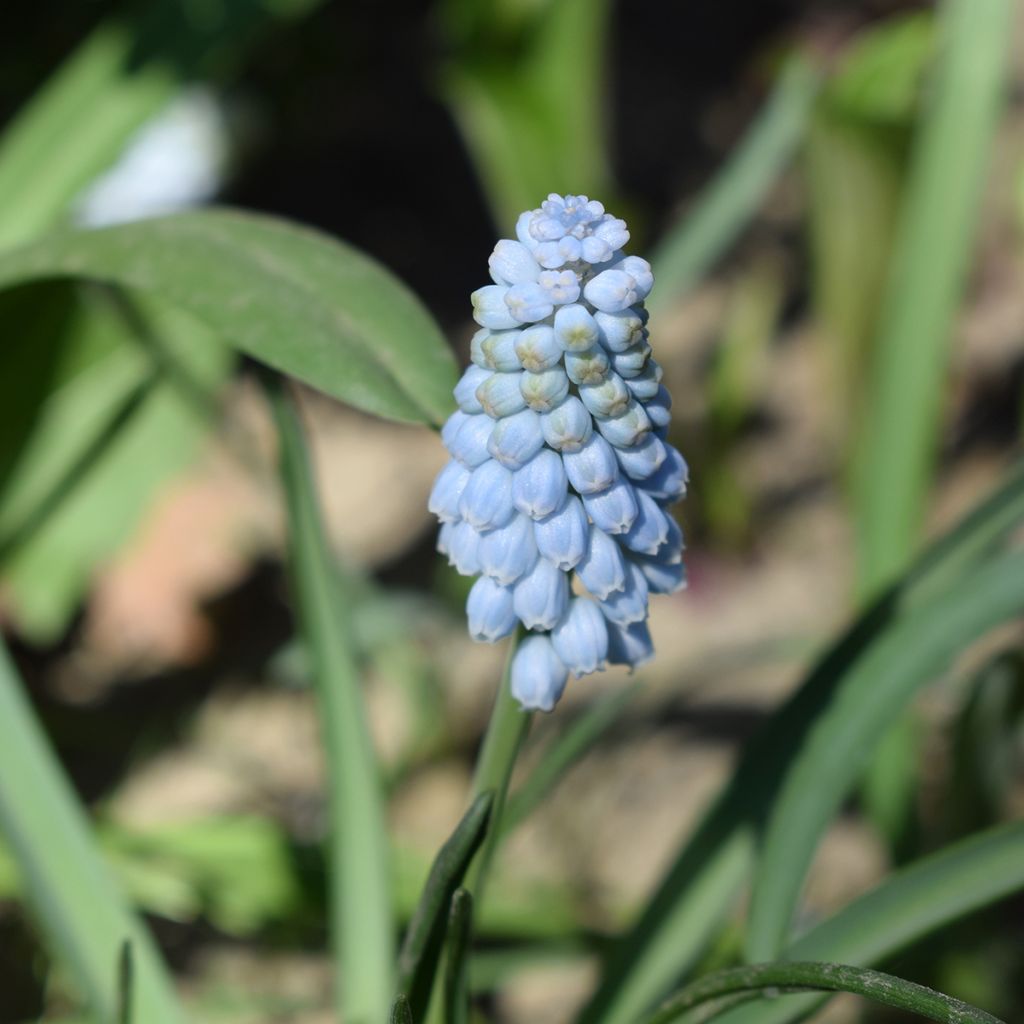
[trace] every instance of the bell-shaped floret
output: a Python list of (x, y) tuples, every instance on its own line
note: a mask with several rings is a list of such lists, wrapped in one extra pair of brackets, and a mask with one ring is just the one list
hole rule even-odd
[(500, 585), (487, 576), (481, 576), (474, 584), (469, 593), (466, 606), (469, 632), (472, 638), (479, 642), (492, 643), (510, 634), (517, 624), (517, 617), (513, 605), (513, 595), (511, 589)]
[(558, 406), (568, 395), (569, 381), (564, 370), (558, 366), (537, 373), (525, 372), (520, 375), (520, 390), (528, 407), (538, 412), (549, 412)]
[(540, 283), (535, 282), (515, 285), (508, 289), (504, 297), (505, 304), (513, 322), (512, 326), (540, 321), (545, 319), (553, 313), (554, 305), (548, 293)]
[(480, 338), (478, 342), (480, 359), (484, 367), (505, 373), (511, 373), (523, 368), (516, 351), (516, 345), (520, 332), (516, 330), (504, 330), (502, 331), (488, 331), (485, 336)]
[(529, 248), (520, 242), (502, 239), (496, 245), (488, 261), (488, 265), (493, 279), (500, 284), (513, 285), (536, 281), (541, 269)]
[(576, 567), (576, 574), (590, 593), (600, 600), (606, 600), (611, 593), (624, 589), (626, 579), (625, 560), (619, 545), (602, 530), (592, 526), (589, 532), (587, 550), (583, 558)]
[(460, 518), (459, 505), (460, 498), (470, 479), (470, 471), (453, 459), (439, 473), (434, 483), (428, 502), (428, 510), (443, 522), (455, 522)]
[(448, 446), (450, 453), (463, 464), (472, 468), (481, 464), (489, 458), (488, 443), (495, 425), (494, 420), (482, 413), (465, 417)]
[(582, 352), (594, 346), (599, 341), (599, 329), (593, 315), (581, 304), (573, 304), (560, 307), (554, 317), (554, 334), (561, 347), (568, 352)]
[(479, 552), (481, 536), (469, 523), (462, 521), (454, 524), (447, 541), (447, 552), (449, 564), (453, 566), (459, 574), (466, 576), (475, 575), (481, 571)]
[(600, 311), (593, 315), (598, 328), (600, 343), (611, 352), (622, 352), (643, 341), (644, 321), (637, 310), (632, 308), (613, 313)]
[(480, 535), (478, 554), (481, 572), (503, 585), (511, 585), (531, 570), (538, 556), (533, 529), (533, 521), (517, 512), (506, 525)]
[(589, 440), (593, 432), (593, 421), (589, 412), (577, 396), (568, 396), (561, 404), (549, 412), (541, 415), (541, 425), (544, 439), (549, 446), (564, 453), (580, 451)]
[(654, 279), (650, 263), (641, 257), (631, 255), (623, 258), (614, 264), (614, 269), (626, 272), (633, 280), (636, 293), (639, 300), (645, 299), (653, 287)]
[(528, 629), (551, 630), (565, 614), (569, 599), (568, 575), (541, 556), (536, 561), (532, 569), (515, 584), (513, 595), (513, 604), (516, 615)]
[(510, 685), (512, 694), (525, 710), (551, 711), (563, 693), (568, 677), (568, 669), (556, 654), (548, 635), (533, 635), (525, 638), (519, 645), (513, 657), (510, 670)]
[(483, 412), (483, 408), (476, 394), (477, 389), (491, 376), (491, 370), (471, 363), (463, 374), (454, 391), (454, 396), (459, 407), (465, 414), (478, 414)]
[(653, 398), (645, 401), (645, 408), (655, 428), (663, 429), (668, 427), (671, 417), (672, 398), (668, 390), (662, 383)]
[(587, 516), (580, 499), (571, 494), (559, 510), (534, 523), (535, 540), (540, 554), (561, 570), (567, 571), (576, 567), (588, 551), (591, 528)]
[(571, 599), (565, 614), (551, 632), (552, 645), (561, 660), (576, 677), (596, 671), (603, 665), (607, 656), (608, 644), (607, 622), (596, 603), (591, 598), (576, 597)]
[(640, 621), (624, 626), (612, 622), (608, 622), (608, 661), (612, 664), (628, 665), (632, 668), (650, 661), (654, 655), (654, 649), (647, 623)]
[(584, 507), (595, 526), (606, 533), (615, 535), (624, 534), (630, 529), (638, 515), (637, 498), (632, 485), (621, 477), (604, 490), (584, 495), (583, 500)]
[(563, 451), (562, 456), (568, 479), (577, 492), (583, 495), (605, 490), (618, 478), (618, 463), (612, 447), (600, 435), (595, 434), (577, 451)]
[(622, 538), (622, 543), (631, 550), (640, 554), (655, 555), (668, 539), (670, 530), (669, 518), (652, 497), (638, 487), (635, 492), (638, 510), (638, 514), (628, 530)]
[(648, 588), (646, 579), (641, 570), (628, 558), (625, 563), (626, 569), (626, 580), (622, 590), (613, 592), (600, 602), (601, 610), (608, 620), (623, 626), (646, 619), (648, 612)]
[(487, 415), (494, 419), (498, 419), (512, 415), (525, 407), (526, 403), (522, 395), (519, 384), (521, 372), (510, 372), (508, 373), (492, 373), (477, 389), (477, 397)]
[(623, 379), (611, 371), (600, 383), (579, 386), (579, 395), (584, 404), (593, 415), (608, 418), (619, 416), (628, 408), (631, 396)]
[(458, 508), (459, 515), (479, 531), (491, 530), (506, 524), (514, 513), (512, 494), (512, 473), (494, 459), (490, 459), (474, 469), (460, 497)]
[(534, 519), (542, 519), (561, 508), (567, 497), (568, 482), (562, 460), (557, 453), (547, 448), (542, 448), (533, 458), (513, 474), (511, 488), (512, 502), (520, 512)]
[(659, 364), (653, 358), (648, 360), (645, 366), (641, 372), (626, 380), (626, 385), (635, 398), (645, 402), (652, 400), (658, 395), (663, 372)]
[(667, 562), (656, 556), (652, 558), (641, 556), (636, 558), (636, 563), (646, 578), (651, 593), (664, 594), (674, 593), (686, 587), (686, 575), (685, 566), (681, 560)]
[(506, 302), (506, 296), (509, 289), (502, 285), (495, 284), (480, 288), (472, 293), (471, 298), (474, 319), (483, 327), (493, 330), (511, 329), (519, 326), (519, 322), (512, 314)]
[(598, 311), (609, 313), (622, 312), (640, 299), (636, 281), (629, 273), (619, 269), (610, 269), (601, 272), (589, 281), (584, 288), (584, 296)]
[(529, 409), (524, 410), (502, 419), (495, 423), (489, 438), (488, 449), (491, 456), (510, 469), (517, 469), (524, 465), (543, 447), (544, 439), (539, 414)]
[(547, 324), (536, 324), (521, 330), (516, 342), (516, 354), (525, 370), (536, 373), (557, 366), (563, 354), (561, 346), (557, 341), (553, 327)]
[(628, 448), (639, 444), (651, 431), (651, 423), (642, 405), (632, 399), (619, 415), (611, 417), (599, 417), (595, 423), (600, 434), (613, 445), (620, 448)]
[(612, 369), (626, 380), (635, 377), (643, 371), (651, 355), (651, 346), (645, 341), (641, 341), (620, 352), (612, 353), (610, 358)]
[(657, 471), (639, 484), (653, 497), (659, 500), (674, 502), (683, 497), (686, 492), (688, 477), (688, 466), (678, 450), (666, 444), (666, 458)]
[(610, 363), (608, 355), (601, 346), (596, 345), (582, 352), (567, 352), (565, 356), (565, 371), (569, 379), (577, 385), (592, 384), (600, 384), (609, 373)]
[(636, 445), (628, 448), (616, 448), (616, 456), (622, 470), (630, 479), (640, 481), (648, 478), (663, 464), (667, 456), (667, 447), (663, 441), (653, 435), (649, 434)]

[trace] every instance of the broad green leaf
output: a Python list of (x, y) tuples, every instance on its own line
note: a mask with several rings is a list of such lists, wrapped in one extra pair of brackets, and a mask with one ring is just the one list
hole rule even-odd
[(1004, 98), (1013, 0), (947, 0), (939, 6), (937, 57), (921, 120), (917, 127), (886, 291), (880, 309), (863, 433), (855, 467), (856, 521), (861, 594), (872, 595), (904, 566), (919, 542), (921, 518), (931, 479), (947, 373), (950, 333), (969, 267), (979, 198), (984, 184), (991, 144)]
[(959, 587), (921, 607), (890, 627), (841, 678), (791, 753), (768, 818), (752, 896), (746, 954), (751, 961), (769, 959), (784, 945), (805, 874), (818, 842), (831, 817), (861, 773), (882, 734), (906, 706), (916, 689), (943, 671), (960, 651), (992, 628), (1024, 611), (1024, 551), (999, 557), (966, 577)]
[(655, 310), (692, 288), (720, 257), (755, 213), (787, 164), (803, 136), (819, 83), (819, 75), (803, 57), (794, 57), (785, 66), (764, 109), (725, 165), (716, 175), (694, 206), (661, 242), (652, 259), (657, 285), (648, 304)]
[(607, 202), (610, 177), (604, 142), (604, 47), (611, 5), (605, 0), (539, 0), (528, 13), (498, 12), (449, 0), (443, 13), (454, 53), (443, 74), (443, 90), (483, 183), (496, 225), (510, 232), (520, 212), (537, 207), (550, 192), (583, 193)]
[(151, 295), (184, 310), (242, 352), (364, 410), (396, 419), (417, 422), (441, 422), (452, 408), (451, 390), (456, 377), (454, 359), (432, 318), (408, 289), (378, 264), (352, 248), (320, 233), (273, 218), (220, 209), (187, 213), (95, 230), (66, 230), (0, 254), (0, 288), (56, 277), (87, 278)]
[(808, 728), (846, 674), (882, 639), (887, 628), (911, 612), (961, 585), (973, 565), (1024, 519), (1024, 466), (1017, 465), (1001, 487), (951, 531), (925, 551), (902, 581), (874, 604), (828, 650), (790, 700), (774, 714), (768, 726), (748, 746), (732, 778), (678, 854), (635, 924), (617, 943), (603, 971), (600, 987), (579, 1018), (584, 1024), (633, 1024), (696, 960), (710, 934), (736, 900), (753, 862), (757, 826), (771, 805), (794, 752)]
[(427, 1008), (443, 947), (452, 900), (474, 855), (483, 841), (494, 802), (493, 794), (489, 792), (477, 797), (435, 859), (416, 910), (410, 922), (399, 958), (398, 969), (398, 991), (407, 997), (414, 1017), (421, 1020)]
[(920, 985), (895, 976), (864, 968), (836, 963), (806, 961), (802, 962), (775, 962), (725, 969), (703, 977), (672, 998), (648, 1020), (647, 1024), (672, 1024), (702, 1004), (743, 994), (765, 992), (774, 998), (804, 990), (853, 993), (885, 1006), (905, 1011), (941, 1024), (1002, 1024), (997, 1018), (973, 1006)]
[[(912, 864), (884, 880), (879, 886), (801, 936), (785, 949), (784, 958), (798, 960), (813, 956), (853, 964), (867, 965), (878, 963), (937, 930), (970, 913), (1024, 889), (1024, 823), (1015, 822), (975, 835)], [(721, 1016), (720, 1024), (785, 1024), (802, 1019), (821, 1000), (816, 996), (796, 998), (787, 1004), (761, 1002), (732, 1010)]]
[(14, 857), (28, 904), (99, 1019), (114, 1020), (119, 1006), (118, 964), (123, 942), (132, 941), (134, 1005), (137, 1019), (152, 1024), (179, 1024), (183, 1020), (168, 976), (147, 930), (133, 915), (93, 843), (89, 822), (24, 696), (21, 683), (5, 649), (0, 644), (0, 833)]
[(392, 994), (393, 934), (389, 855), (382, 791), (348, 624), (346, 596), (341, 592), (324, 530), (312, 472), (295, 408), (285, 396), (281, 379), (268, 373), (264, 381), (278, 433), (282, 483), (288, 511), (289, 563), (299, 626), (311, 655), (329, 773), (330, 829), (329, 860), (330, 905), (329, 913), (336, 968), (336, 1000), (340, 1014), (349, 1024), (375, 1024), (386, 1016)]
[[(28, 539), (6, 552), (0, 573), (20, 629), (39, 642), (52, 640), (65, 628), (99, 564), (128, 540), (160, 483), (189, 463), (209, 425), (187, 396), (168, 378), (154, 382), (154, 357), (102, 295), (88, 295), (76, 311), (58, 351), (51, 394), (39, 407), (31, 433), (21, 439), (22, 452), (4, 485), (0, 516), (0, 537), (9, 542)], [(212, 391), (218, 387), (230, 367), (231, 354), (190, 317), (156, 302), (146, 302), (140, 306), (148, 326), (190, 375)], [(63, 496), (60, 504), (50, 504), (57, 494)], [(42, 509), (47, 518), (33, 522)]]

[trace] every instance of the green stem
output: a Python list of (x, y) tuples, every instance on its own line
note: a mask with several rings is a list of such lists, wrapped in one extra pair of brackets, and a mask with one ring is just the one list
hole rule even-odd
[(706, 976), (688, 986), (670, 999), (648, 1020), (647, 1024), (669, 1024), (703, 1003), (741, 993), (762, 990), (778, 990), (783, 994), (811, 991), (847, 992), (862, 996), (884, 1005), (908, 1011), (941, 1024), (1002, 1024), (999, 1019), (968, 1004), (917, 984), (890, 975), (860, 967), (818, 962), (776, 962), (722, 970)]
[(521, 638), (521, 631), (517, 631), (511, 639), (505, 668), (475, 770), (472, 789), (473, 799), (488, 791), (493, 793), (494, 801), (484, 844), (470, 869), (465, 888), (471, 892), (478, 910), (481, 905), (487, 873), (501, 834), (501, 822), (514, 763), (528, 731), (532, 715), (522, 710), (512, 695), (509, 684), (511, 662)]
[(330, 828), (329, 863), (331, 928), (339, 985), (338, 1005), (341, 1017), (352, 1024), (371, 1024), (384, 1019), (391, 1004), (393, 949), (388, 848), (382, 790), (369, 731), (349, 629), (350, 610), (338, 579), (320, 515), (314, 482), (296, 409), (284, 394), (281, 378), (267, 372), (263, 380), (278, 430), (282, 480), (288, 509), (290, 566), (300, 628), (311, 655), (329, 772)]

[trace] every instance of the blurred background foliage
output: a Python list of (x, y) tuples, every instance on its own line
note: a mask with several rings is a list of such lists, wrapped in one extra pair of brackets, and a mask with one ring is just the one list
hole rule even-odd
[[(320, 227), (376, 257), (414, 289), (445, 328), (461, 363), (469, 350), (468, 292), (481, 284), (491, 243), (549, 191), (587, 192), (630, 221), (636, 252), (651, 253), (658, 279), (653, 338), (677, 405), (673, 439), (691, 459), (695, 484), (682, 517), (689, 535), (691, 591), (653, 611), (659, 658), (632, 688), (616, 675), (577, 684), (564, 707), (535, 731), (498, 875), (479, 914), (471, 980), (492, 1020), (563, 1022), (592, 998), (599, 961), (629, 966), (612, 937), (632, 925), (744, 742), (791, 692), (809, 655), (999, 481), (1019, 452), (1024, 413), (1022, 20), (1002, 21), (998, 2), (933, 5), (892, 0), (622, 4), (607, 0), (409, 0), (388, 5), (307, 0), (161, 0), (157, 3), (22, 5), (6, 14), (8, 47), (0, 71), (0, 254), (64, 224), (107, 224), (215, 199)], [(268, 421), (249, 369), (181, 308), (137, 291), (46, 280), (0, 294), (0, 610), (17, 666), (123, 884), (147, 914), (199, 1020), (316, 1022), (330, 1019), (323, 911), (324, 776), (307, 682), (309, 659), (287, 613)], [(442, 452), (433, 435), (330, 404), (310, 390), (302, 398), (387, 787), (398, 917), (411, 914), (433, 853), (458, 819), (498, 669), (498, 653), (468, 644), (460, 618), (465, 583), (437, 562), (425, 498)], [(1024, 804), (1024, 662), (1019, 618), (1010, 617), (946, 669), (923, 668), (929, 687), (880, 724), (893, 727), (817, 851), (800, 909), (802, 929), (865, 897), (889, 871), (999, 822), (1019, 821)], [(896, 972), (1017, 1019), (1024, 1010), (1020, 895), (879, 958)], [(0, 1022), (71, 1021), (78, 993), (21, 908), (15, 859), (0, 850)], [(705, 967), (730, 964), (772, 930), (771, 887), (753, 893), (754, 938), (741, 928), (743, 880), (723, 853), (720, 896), (733, 911), (709, 916), (691, 958)], [(681, 947), (673, 970), (613, 1004), (598, 991), (582, 1019), (627, 1020), (685, 966)], [(828, 1009), (830, 1021), (906, 1019), (841, 998)]]

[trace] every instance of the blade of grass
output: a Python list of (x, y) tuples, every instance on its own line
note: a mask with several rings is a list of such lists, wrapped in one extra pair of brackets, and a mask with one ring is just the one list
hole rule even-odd
[(614, 691), (600, 698), (587, 708), (545, 752), (526, 780), (509, 798), (501, 830), (510, 833), (538, 806), (543, 803), (573, 765), (587, 754), (601, 739), (618, 719), (626, 706), (639, 690), (635, 685), (624, 689)]
[(929, 96), (912, 153), (888, 283), (880, 312), (865, 422), (856, 462), (855, 495), (861, 595), (871, 596), (900, 570), (916, 547), (935, 454), (952, 323), (966, 280), (978, 205), (1006, 80), (1011, 0), (945, 0), (939, 7), (939, 49)]
[(690, 212), (668, 234), (655, 251), (652, 261), (658, 285), (648, 301), (652, 311), (666, 305), (691, 288), (706, 274), (751, 219), (792, 156), (804, 135), (814, 100), (820, 84), (820, 76), (806, 58), (798, 55), (787, 62), (763, 111)]
[(119, 1009), (119, 959), (126, 939), (133, 948), (133, 986), (137, 1019), (152, 1024), (181, 1024), (182, 1018), (169, 977), (148, 932), (129, 909), (94, 844), (89, 821), (59, 765), (23, 693), (21, 683), (4, 646), (0, 642), (0, 831), (19, 868), (25, 898), (99, 1020), (116, 1020)]
[(108, 419), (84, 448), (27, 513), (10, 529), (0, 536), (0, 566), (43, 527), (106, 452), (115, 438), (119, 437), (123, 428), (130, 423), (158, 382), (159, 375), (154, 372), (142, 378), (121, 400), (113, 409)]
[(405, 996), (399, 995), (393, 1003), (389, 1017), (390, 1024), (415, 1024), (409, 1005), (408, 1001)]
[(449, 839), (445, 842), (434, 861), (419, 903), (410, 922), (398, 961), (398, 991), (407, 997), (413, 1017), (422, 1020), (430, 1001), (431, 992), (444, 944), (448, 917), (456, 889), (460, 884), (468, 866), (483, 840), (494, 802), (493, 794), (487, 791), (476, 798)]
[(449, 935), (445, 969), (444, 1004), (444, 1024), (467, 1024), (469, 1015), (467, 961), (472, 925), (472, 896), (466, 889), (458, 889), (452, 897), (448, 931)]
[(117, 1020), (118, 1024), (132, 1024), (134, 1017), (134, 955), (130, 940), (126, 940), (122, 943), (118, 967), (118, 1009)]
[(297, 413), (284, 393), (282, 379), (265, 373), (263, 380), (278, 432), (283, 489), (288, 507), (290, 562), (298, 619), (312, 658), (329, 772), (330, 828), (330, 918), (338, 985), (337, 1003), (343, 1019), (354, 1024), (375, 1024), (386, 1017), (393, 989), (393, 939), (389, 879), (389, 853), (379, 777), (348, 631), (349, 610), (339, 589), (318, 506), (314, 482)]
[[(959, 918), (1024, 889), (1024, 822), (1015, 822), (980, 833), (909, 865), (822, 923), (805, 933), (785, 950), (784, 957), (799, 960), (812, 956), (861, 965), (875, 964)], [(782, 1004), (756, 1003), (722, 1014), (720, 1024), (787, 1024), (803, 1019), (822, 1002), (820, 997), (806, 995)]]
[(736, 772), (679, 853), (634, 926), (617, 943), (605, 967), (600, 986), (579, 1017), (582, 1024), (633, 1024), (638, 1015), (648, 1009), (698, 956), (707, 937), (737, 897), (753, 859), (755, 831), (780, 786), (793, 751), (846, 672), (851, 669), (893, 621), (947, 589), (952, 589), (973, 563), (993, 548), (1014, 526), (1024, 520), (1024, 465), (1017, 465), (1000, 487), (947, 534), (926, 550), (900, 582), (866, 611), (818, 662), (800, 688), (745, 751)]
[(864, 968), (826, 962), (782, 962), (751, 965), (718, 971), (695, 982), (671, 999), (649, 1019), (648, 1024), (672, 1024), (689, 1011), (707, 1002), (745, 992), (771, 990), (786, 994), (805, 991), (846, 992), (862, 996), (882, 1005), (904, 1010), (940, 1024), (1003, 1024), (997, 1018), (967, 1003), (895, 976)]

